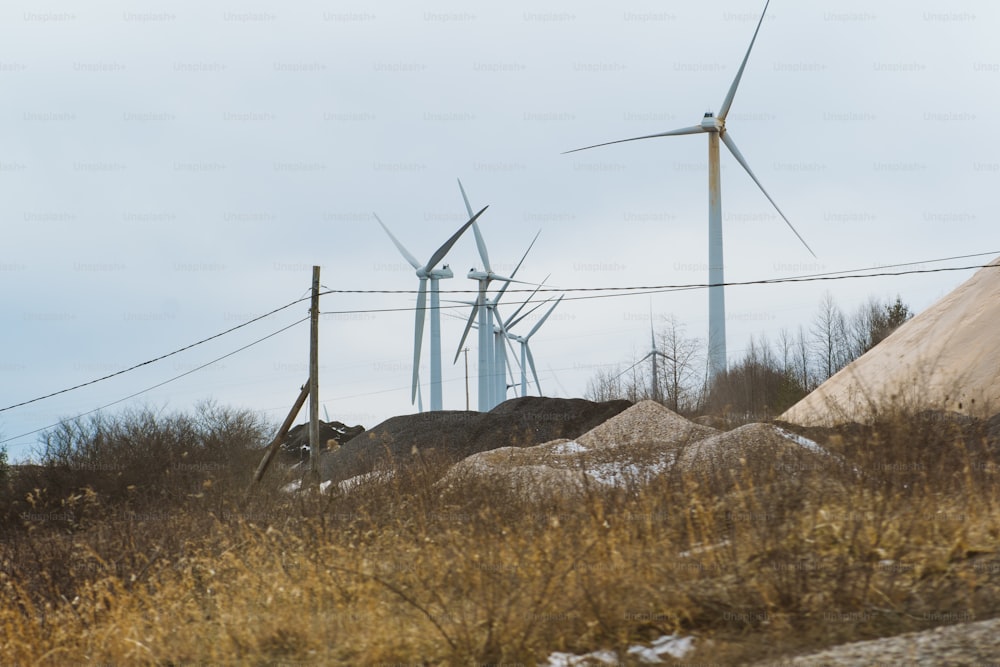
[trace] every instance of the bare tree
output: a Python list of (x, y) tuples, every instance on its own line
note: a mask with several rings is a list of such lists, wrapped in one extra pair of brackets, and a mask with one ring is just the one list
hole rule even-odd
[(679, 323), (675, 316), (671, 315), (666, 321), (659, 333), (660, 344), (657, 349), (664, 355), (660, 358), (661, 368), (660, 376), (661, 390), (665, 405), (676, 412), (680, 412), (695, 409), (699, 402), (699, 395), (701, 371), (700, 344), (697, 339), (689, 338), (685, 335), (683, 324)]
[(588, 382), (584, 396), (587, 400), (602, 402), (626, 398), (626, 392), (621, 379), (620, 372), (617, 367), (609, 370), (598, 369), (595, 374)]
[(800, 385), (807, 390), (815, 388), (814, 376), (811, 369), (810, 358), (810, 350), (809, 343), (801, 324), (798, 329), (797, 336), (794, 343), (793, 356), (793, 367), (796, 378)]
[(833, 299), (832, 294), (828, 291), (822, 297), (818, 311), (811, 326), (811, 331), (813, 339), (813, 354), (817, 361), (817, 367), (821, 381), (830, 377), (849, 362), (850, 358), (846, 320), (842, 312)]

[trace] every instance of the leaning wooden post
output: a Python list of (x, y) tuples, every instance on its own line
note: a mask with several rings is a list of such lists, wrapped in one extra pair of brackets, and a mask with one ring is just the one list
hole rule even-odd
[(264, 456), (255, 472), (251, 486), (259, 481), (268, 467), (276, 452), (284, 440), (293, 422), (301, 409), (309, 393), (309, 383), (307, 382), (302, 387), (299, 395), (290, 411), (278, 431), (276, 435), (268, 447)]
[(319, 484), (319, 462), (320, 452), (319, 433), (318, 348), (319, 298), (320, 278), (320, 266), (313, 266), (312, 281), (312, 294), (310, 314), (310, 374), (309, 383), (310, 421), (309, 426), (310, 460), (309, 472), (314, 484)]

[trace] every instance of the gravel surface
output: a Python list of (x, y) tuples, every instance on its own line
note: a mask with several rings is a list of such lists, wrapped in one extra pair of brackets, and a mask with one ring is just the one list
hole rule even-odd
[(983, 621), (938, 627), (926, 631), (909, 633), (887, 638), (844, 644), (812, 654), (793, 657), (775, 662), (756, 663), (756, 667), (784, 666), (795, 667), (842, 667), (863, 665), (908, 666), (979, 666), (983, 667), (1000, 665), (1000, 618)]

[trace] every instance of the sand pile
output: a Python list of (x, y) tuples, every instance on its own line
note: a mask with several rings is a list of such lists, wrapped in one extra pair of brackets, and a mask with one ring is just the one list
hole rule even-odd
[(577, 443), (588, 449), (592, 449), (613, 446), (624, 446), (650, 442), (674, 443), (679, 444), (704, 438), (719, 433), (715, 429), (693, 423), (662, 405), (653, 401), (647, 400), (640, 402), (613, 418), (599, 425), (576, 439)]
[(676, 465), (683, 471), (699, 474), (712, 473), (727, 473), (748, 469), (764, 477), (778, 479), (810, 471), (822, 471), (841, 467), (842, 461), (812, 441), (769, 424), (753, 423), (691, 443), (681, 452)]
[(472, 479), (488, 479), (524, 495), (539, 498), (552, 494), (571, 495), (593, 486), (613, 486), (630, 483), (643, 483), (672, 470), (699, 476), (710, 476), (728, 485), (737, 477), (744, 478), (748, 471), (756, 481), (784, 483), (804, 476), (808, 472), (842, 470), (844, 462), (811, 440), (769, 424), (751, 424), (726, 432), (693, 423), (651, 400), (637, 404), (573, 440), (556, 440), (532, 447), (506, 447), (472, 455), (452, 467), (441, 483), (445, 485)]
[(1000, 261), (1000, 257), (926, 310), (905, 323), (873, 349), (847, 366), (782, 415), (781, 420), (807, 426), (828, 426), (848, 422), (870, 422), (875, 415), (899, 409), (911, 411), (930, 410), (953, 411), (973, 416), (988, 417), (1000, 411), (1000, 334)]
[(550, 441), (533, 447), (504, 447), (470, 456), (453, 466), (443, 481), (447, 484), (470, 476), (509, 480), (510, 484), (534, 495), (551, 491), (570, 492), (584, 488), (586, 484), (612, 485), (628, 481), (643, 481), (662, 473), (673, 465), (681, 451), (692, 443), (720, 433), (714, 429), (692, 423), (663, 406), (652, 401), (642, 401), (573, 440), (562, 439)]

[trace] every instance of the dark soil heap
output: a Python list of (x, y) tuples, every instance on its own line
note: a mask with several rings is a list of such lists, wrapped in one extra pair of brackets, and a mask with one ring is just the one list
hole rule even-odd
[[(361, 425), (350, 427), (338, 421), (326, 422), (319, 420), (319, 440), (321, 450), (335, 449), (366, 431)], [(281, 452), (286, 461), (307, 461), (310, 453), (309, 432), (308, 423), (298, 425), (291, 429), (281, 447)]]
[(508, 400), (487, 413), (459, 411), (443, 411), (393, 417), (352, 439), (336, 451), (324, 453), (321, 459), (321, 474), (323, 479), (338, 482), (385, 465), (404, 464), (419, 456), (439, 461), (455, 462), (475, 453), (503, 447), (528, 447), (559, 438), (576, 438), (632, 406), (629, 401), (592, 402), (582, 399), (567, 399), (536, 397), (523, 397)]

